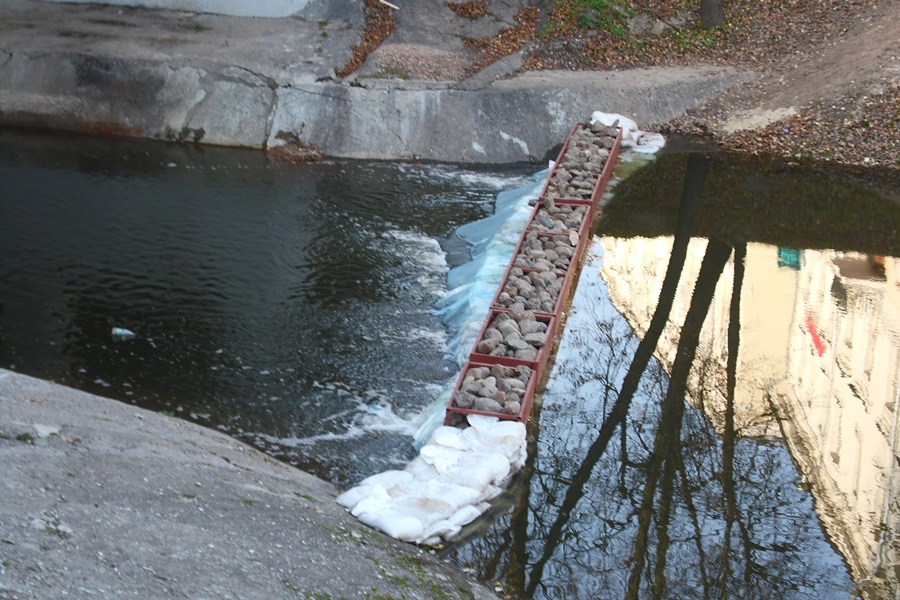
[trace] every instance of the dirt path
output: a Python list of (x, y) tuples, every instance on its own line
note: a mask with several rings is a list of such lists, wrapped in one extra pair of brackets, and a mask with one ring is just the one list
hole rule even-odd
[(759, 127), (813, 104), (827, 104), (830, 100), (858, 94), (883, 93), (888, 86), (900, 84), (900, 3), (895, 2), (874, 8), (842, 37), (823, 47), (814, 48), (796, 60), (787, 59), (787, 68), (762, 77), (756, 84), (737, 90), (726, 96), (714, 108), (713, 115), (723, 117), (723, 128), (732, 131), (748, 127)]

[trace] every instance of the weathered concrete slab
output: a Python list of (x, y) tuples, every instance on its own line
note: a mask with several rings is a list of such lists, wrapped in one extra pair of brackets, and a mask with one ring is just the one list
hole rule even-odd
[[(529, 72), (499, 80), (493, 71), (461, 83), (356, 78), (341, 84), (332, 80), (333, 71), (350, 57), (350, 46), (358, 40), (362, 24), (358, 8), (346, 7), (337, 19), (321, 1), (311, 3), (301, 19), (250, 19), (100, 6), (47, 4), (28, 0), (0, 0), (0, 123), (124, 134), (150, 138), (263, 148), (298, 140), (333, 156), (384, 159), (421, 159), (498, 163), (542, 159), (564, 137), (572, 123), (598, 109), (630, 115), (643, 125), (669, 121), (748, 76), (722, 67), (663, 68), (605, 72)], [(503, 63), (497, 68), (506, 76), (510, 65)]]
[(472, 162), (494, 162), (539, 161), (564, 138), (573, 123), (588, 118), (595, 109), (625, 114), (644, 124), (668, 121), (741, 80), (734, 70), (718, 67), (683, 69), (645, 69), (616, 72), (534, 72), (495, 82), (480, 89), (406, 89), (404, 83), (386, 89), (381, 81), (372, 89), (331, 84), (313, 84), (277, 89), (278, 100), (267, 145), (278, 146), (278, 134), (291, 133), (332, 155), (361, 158), (409, 158)]
[(237, 16), (271, 18), (291, 16), (302, 11), (309, 4), (310, 0), (269, 0), (262, 2), (255, 0), (48, 0), (53, 2), (74, 3), (112, 4), (116, 5), (209, 13)]
[(0, 559), (0, 597), (27, 600), (67, 598), (213, 598), (217, 599), (343, 597), (486, 598), (495, 596), (414, 547), (401, 544), (359, 524), (334, 501), (337, 492), (330, 484), (283, 464), (220, 433), (152, 412), (0, 369)]

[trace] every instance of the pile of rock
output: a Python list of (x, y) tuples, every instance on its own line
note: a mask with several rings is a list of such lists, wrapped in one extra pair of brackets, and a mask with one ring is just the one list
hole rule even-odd
[(550, 199), (546, 199), (542, 207), (538, 209), (528, 227), (528, 231), (543, 233), (566, 233), (579, 230), (588, 211), (588, 205), (557, 204)]
[(534, 311), (524, 309), (521, 305), (515, 304), (508, 313), (504, 312), (496, 313), (476, 345), (475, 353), (498, 357), (505, 357), (525, 361), (536, 361), (540, 350), (548, 341), (549, 318), (538, 319)]
[(467, 371), (454, 401), (457, 407), (486, 412), (515, 415), (520, 413), (526, 390), (533, 374), (533, 370), (527, 366), (510, 367), (502, 365), (482, 366), (472, 365)]
[(564, 198), (587, 199), (592, 196), (597, 179), (610, 155), (610, 151), (615, 145), (615, 140), (618, 134), (618, 128), (606, 126), (598, 121), (575, 132), (570, 139), (567, 149), (549, 182), (546, 195), (549, 199)]
[(540, 379), (547, 363), (565, 299), (586, 241), (587, 229), (606, 179), (603, 172), (605, 167), (614, 163), (618, 152), (619, 128), (605, 126), (598, 120), (594, 124), (580, 126), (573, 131), (551, 172), (545, 192), (532, 202), (534, 210), (489, 313), (488, 320), (451, 397), (447, 411), (446, 424), (465, 427), (466, 416), (479, 413), (505, 420), (526, 420), (532, 403), (534, 390), (528, 383)]
[(511, 308), (518, 305), (525, 310), (553, 313), (561, 291), (565, 282), (564, 277), (551, 270), (538, 270), (525, 273), (522, 268), (515, 267), (511, 270), (502, 290), (495, 301), (496, 307)]
[(550, 313), (555, 312), (557, 301), (564, 284), (564, 279), (575, 255), (580, 238), (579, 232), (588, 211), (588, 206), (557, 205), (547, 200), (543, 207), (538, 209), (528, 228), (527, 232), (513, 261), (513, 265), (495, 301), (495, 307), (510, 308), (517, 304), (522, 305), (524, 309)]

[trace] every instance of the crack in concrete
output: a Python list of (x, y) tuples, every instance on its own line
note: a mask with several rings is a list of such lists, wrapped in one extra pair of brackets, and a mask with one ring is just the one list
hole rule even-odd
[(269, 141), (272, 134), (272, 130), (279, 105), (279, 95), (277, 89), (272, 92), (273, 98), (272, 103), (266, 121), (264, 132), (264, 138), (262, 144), (262, 149), (266, 151), (269, 147)]
[(342, 101), (349, 104), (350, 100), (346, 98), (342, 97), (338, 95), (331, 95), (324, 93), (317, 92), (301, 87), (292, 88), (290, 89), (294, 89), (302, 93), (319, 96), (330, 99)]
[(0, 50), (0, 68), (6, 67), (4, 66), (11, 61), (13, 57), (13, 53), (4, 50)]
[[(275, 91), (279, 87), (274, 78), (252, 70), (245, 67), (235, 66), (230, 66), (220, 71), (219, 80), (244, 85), (248, 87), (268, 87), (270, 90)], [(249, 76), (258, 80), (258, 84), (254, 85), (237, 75), (230, 75), (228, 71), (248, 74)]]
[[(402, 145), (406, 148), (407, 158), (415, 158), (415, 156), (408, 144), (398, 132), (393, 129), (389, 129), (398, 139)], [(394, 108), (397, 114), (398, 122), (402, 123), (404, 117), (399, 107), (395, 103)]]

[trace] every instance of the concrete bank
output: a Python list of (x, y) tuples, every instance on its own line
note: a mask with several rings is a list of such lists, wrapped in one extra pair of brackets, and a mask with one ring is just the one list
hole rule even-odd
[(310, 145), (331, 156), (384, 159), (421, 159), (491, 163), (540, 160), (565, 137), (572, 123), (586, 118), (595, 109), (626, 114), (644, 125), (673, 119), (749, 76), (724, 67), (658, 68), (608, 72), (529, 72), (502, 79), (515, 64), (489, 68), (467, 80), (438, 82), (358, 77), (336, 82), (332, 73), (350, 57), (350, 47), (359, 40), (363, 19), (357, 2), (313, 2), (295, 18), (261, 19), (92, 5), (63, 5), (25, 0), (0, 0), (0, 124), (101, 132), (169, 140), (261, 148)]
[(399, 543), (358, 523), (335, 502), (336, 490), (329, 484), (286, 465), (228, 437), (184, 421), (0, 369), (0, 571), (0, 599), (109, 598), (113, 597), (217, 599), (332, 598), (491, 598), (494, 594), (412, 546)]

